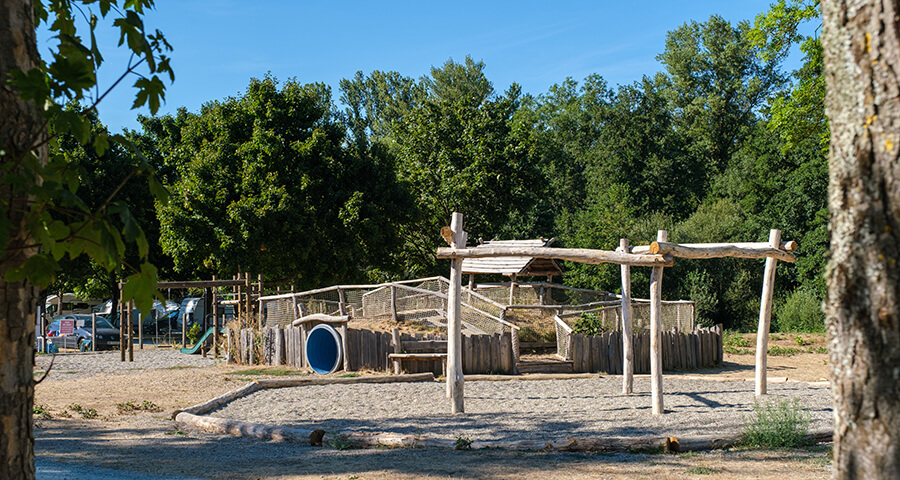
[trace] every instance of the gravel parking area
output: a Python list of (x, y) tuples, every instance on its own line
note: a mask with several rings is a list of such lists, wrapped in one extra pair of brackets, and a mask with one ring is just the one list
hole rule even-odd
[(103, 374), (125, 374), (154, 369), (165, 369), (214, 366), (218, 363), (223, 363), (223, 359), (216, 360), (210, 355), (206, 358), (198, 354), (194, 355), (184, 354), (178, 349), (147, 348), (143, 350), (136, 348), (134, 354), (134, 362), (121, 362), (121, 352), (115, 351), (64, 353), (53, 355), (36, 355), (35, 362), (35, 371), (45, 372), (53, 360), (53, 368), (46, 381), (81, 379)]
[[(211, 416), (311, 430), (319, 428), (329, 431), (393, 432), (451, 439), (465, 437), (474, 440), (537, 440), (555, 438), (597, 436), (662, 436), (737, 435), (754, 406), (754, 382), (720, 382), (671, 377), (664, 381), (666, 414), (653, 417), (650, 408), (650, 381), (646, 378), (635, 378), (635, 395), (621, 395), (621, 377), (598, 377), (560, 380), (477, 381), (465, 383), (465, 415), (450, 415), (444, 384), (437, 382), (311, 386), (263, 390), (232, 402), (213, 412)], [(769, 385), (769, 399), (796, 398), (810, 413), (812, 429), (829, 429), (833, 424), (830, 390), (827, 386), (798, 382)]]

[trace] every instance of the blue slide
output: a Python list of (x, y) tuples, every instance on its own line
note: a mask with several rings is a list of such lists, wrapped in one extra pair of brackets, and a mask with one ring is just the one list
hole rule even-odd
[[(213, 334), (214, 328), (210, 327), (198, 341), (192, 347), (186, 348), (181, 348), (181, 353), (190, 354), (195, 354), (200, 352), (201, 347)], [(220, 334), (224, 334), (227, 332), (227, 328), (224, 327), (220, 329)]]

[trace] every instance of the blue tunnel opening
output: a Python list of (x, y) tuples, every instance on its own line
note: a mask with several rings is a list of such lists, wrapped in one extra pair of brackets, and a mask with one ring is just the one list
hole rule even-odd
[(337, 371), (341, 364), (342, 356), (340, 336), (334, 328), (326, 324), (320, 324), (313, 328), (307, 336), (305, 349), (307, 361), (312, 370), (319, 374), (328, 374)]

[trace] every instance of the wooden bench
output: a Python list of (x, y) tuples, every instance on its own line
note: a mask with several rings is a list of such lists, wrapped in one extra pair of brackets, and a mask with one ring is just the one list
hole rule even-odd
[(387, 356), (393, 361), (394, 373), (398, 375), (402, 373), (402, 361), (433, 361), (442, 360), (442, 374), (446, 377), (447, 363), (447, 353), (392, 353)]
[(388, 354), (388, 358), (393, 362), (394, 373), (398, 375), (402, 373), (402, 361), (430, 361), (432, 362), (440, 360), (442, 363), (442, 374), (446, 377), (447, 367), (447, 340), (417, 340), (401, 341), (400, 331), (396, 328), (392, 330), (392, 341), (393, 353)]

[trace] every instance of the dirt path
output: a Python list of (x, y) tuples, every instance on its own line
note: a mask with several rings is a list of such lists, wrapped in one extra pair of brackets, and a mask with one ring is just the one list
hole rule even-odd
[[(573, 454), (538, 452), (452, 451), (435, 449), (359, 450), (338, 450), (214, 435), (180, 428), (168, 418), (170, 411), (203, 401), (242, 385), (252, 377), (230, 374), (247, 368), (223, 365), (183, 368), (163, 363), (145, 367), (81, 374), (72, 364), (54, 374), (36, 388), (36, 405), (43, 405), (53, 419), (36, 419), (36, 451), (39, 461), (103, 467), (127, 472), (210, 479), (406, 479), (471, 478), (526, 479), (591, 478), (718, 479), (751, 478), (786, 480), (830, 478), (830, 445), (787, 451), (756, 451), (734, 450), (675, 455), (621, 454)], [(769, 357), (769, 375), (815, 382), (828, 376), (827, 356), (823, 354), (805, 354), (788, 357)], [(683, 374), (689, 376), (753, 379), (753, 355), (726, 355), (726, 365), (720, 369)], [(129, 402), (136, 405), (146, 401), (162, 408), (159, 413), (120, 414), (115, 404)], [(97, 411), (98, 419), (84, 419), (68, 408), (72, 403)], [(65, 410), (71, 418), (60, 417)]]

